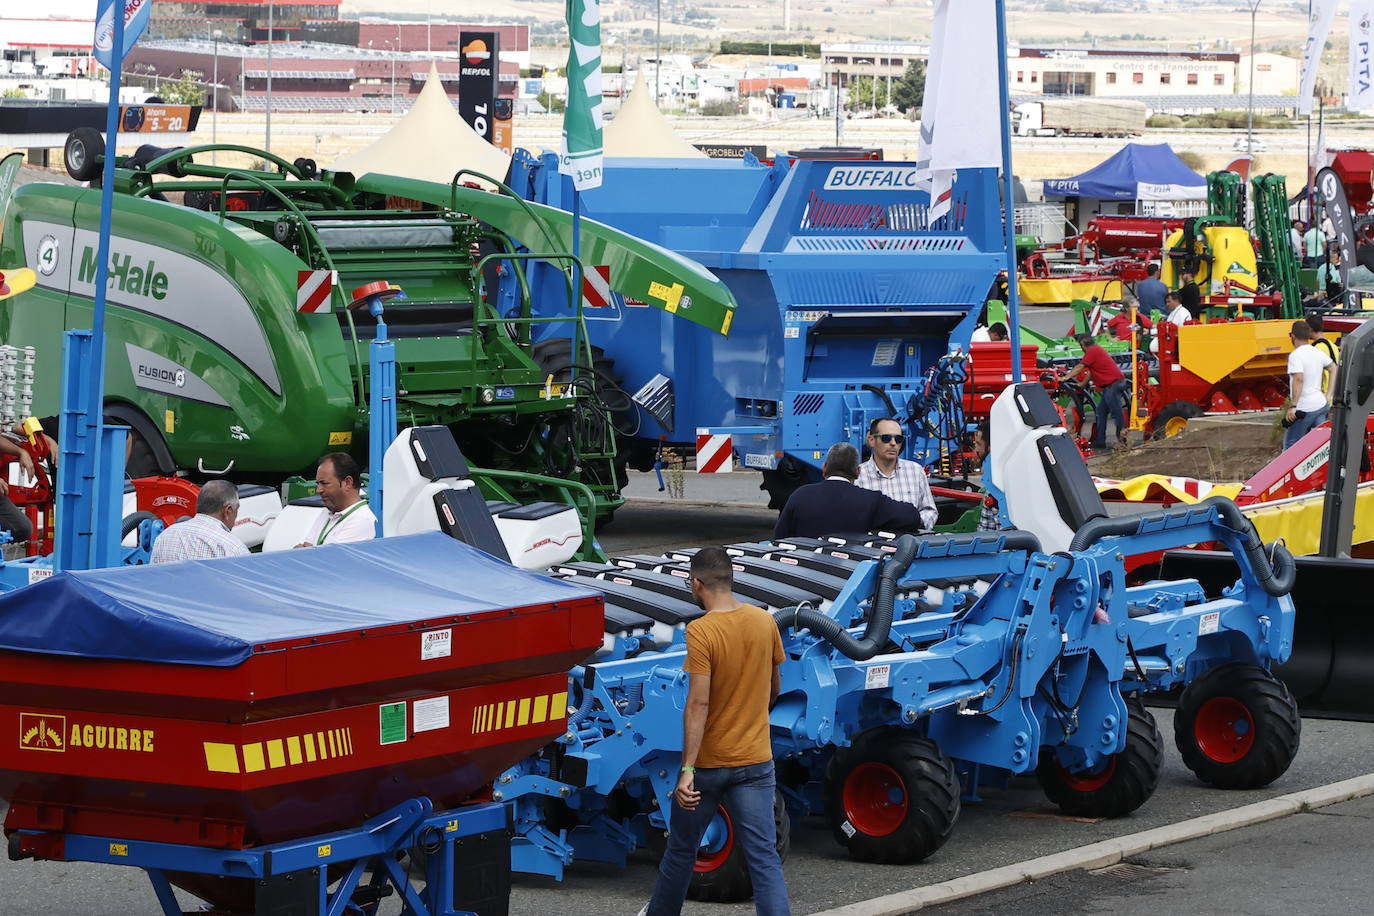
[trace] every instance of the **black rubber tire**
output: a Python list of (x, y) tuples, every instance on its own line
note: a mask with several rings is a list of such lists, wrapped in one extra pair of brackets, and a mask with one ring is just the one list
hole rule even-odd
[[(592, 387), (597, 398), (601, 400), (610, 415), (615, 434), (617, 455), (613, 463), (613, 472), (617, 489), (623, 489), (628, 483), (628, 467), (630, 447), (623, 418), (632, 414), (637, 408), (629, 396), (621, 387), (623, 380), (616, 372), (614, 362), (600, 346), (591, 346), (593, 376)], [(555, 384), (566, 383), (571, 377), (572, 357), (569, 340), (565, 338), (551, 338), (534, 343), (530, 354), (545, 377), (552, 374)], [(610, 515), (600, 520), (599, 527), (609, 523)]]
[[(1175, 743), (1186, 766), (1205, 783), (1223, 789), (1253, 789), (1267, 786), (1286, 772), (1297, 753), (1301, 734), (1301, 720), (1296, 702), (1285, 684), (1263, 668), (1245, 663), (1236, 663), (1212, 668), (1188, 685), (1181, 695), (1174, 715)], [(1210, 729), (1211, 739), (1198, 740), (1199, 713), (1213, 699), (1243, 705), (1253, 737), (1245, 748), (1227, 749), (1226, 735), (1217, 735), (1215, 725)]]
[(105, 148), (104, 139), (100, 132), (91, 127), (81, 127), (72, 131), (67, 137), (64, 147), (64, 164), (68, 173), (74, 180), (85, 182), (94, 180), (102, 173)]
[[(940, 848), (950, 836), (961, 809), (961, 785), (953, 763), (932, 740), (898, 729), (883, 729), (860, 738), (852, 748), (836, 751), (826, 771), (827, 814), (835, 840), (847, 849), (853, 860), (886, 864), (909, 864), (924, 860)], [(875, 771), (901, 782), (891, 788), (902, 793), (905, 813), (890, 831), (879, 834), (870, 825), (875, 822), (859, 813), (861, 803), (854, 797), (861, 791), (850, 782), (861, 778), (869, 764), (882, 768)]]
[(1101, 778), (1071, 775), (1061, 767), (1054, 748), (1042, 749), (1036, 772), (1037, 779), (1048, 798), (1066, 814), (1079, 817), (1112, 818), (1124, 816), (1139, 808), (1154, 792), (1159, 781), (1163, 758), (1162, 738), (1151, 713), (1137, 700), (1128, 701), (1127, 738), (1125, 748), (1110, 759)]
[(163, 473), (153, 449), (138, 431), (131, 428), (128, 435), (129, 445), (128, 457), (126, 461), (126, 476), (131, 479), (138, 479), (146, 477), (158, 476)]
[(1157, 413), (1152, 420), (1152, 426), (1151, 439), (1163, 439), (1167, 437), (1166, 428), (1169, 421), (1181, 418), (1186, 421), (1202, 416), (1204, 412), (1203, 408), (1196, 403), (1185, 401), (1175, 401), (1168, 404)]
[[(725, 858), (712, 870), (694, 872), (687, 894), (689, 899), (710, 902), (730, 903), (749, 899), (753, 895), (752, 883), (741, 845), (735, 844)], [(781, 793), (776, 792), (774, 810), (777, 849), (781, 860), (786, 861), (790, 847), (790, 822)], [(648, 836), (650, 847), (657, 857), (661, 857), (666, 847), (666, 835), (663, 831), (650, 828)]]

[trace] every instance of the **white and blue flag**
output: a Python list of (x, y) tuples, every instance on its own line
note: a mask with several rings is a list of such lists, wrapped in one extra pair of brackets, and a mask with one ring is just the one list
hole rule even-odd
[[(98, 0), (94, 41), (94, 57), (108, 69), (113, 70), (117, 59), (122, 61), (147, 28), (153, 0)], [(117, 4), (123, 8), (124, 25), (122, 46), (116, 54), (113, 46), (115, 20), (114, 13)]]

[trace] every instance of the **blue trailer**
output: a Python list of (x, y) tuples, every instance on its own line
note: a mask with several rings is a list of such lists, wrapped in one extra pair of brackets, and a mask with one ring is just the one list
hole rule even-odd
[[(624, 460), (643, 471), (651, 467), (659, 444), (691, 447), (699, 433), (729, 434), (737, 461), (764, 474), (764, 485), (778, 507), (796, 486), (818, 479), (822, 455), (838, 439), (861, 445), (870, 420), (893, 415), (909, 427), (905, 457), (931, 466), (958, 446), (963, 430), (960, 385), (971, 332), (1006, 257), (995, 169), (960, 170), (949, 214), (932, 222), (927, 192), (918, 188), (916, 163), (780, 158), (770, 165), (749, 156), (742, 160), (614, 160), (607, 164), (604, 186), (581, 195), (585, 215), (695, 259), (728, 284), (740, 305), (726, 336), (672, 318), (692, 307), (689, 298), (673, 302), (666, 312), (612, 293), (605, 307), (594, 304), (585, 311), (591, 342), (610, 361), (598, 367), (615, 375), (640, 406), (622, 448)], [(557, 156), (516, 153), (510, 179), (514, 192), (535, 202), (571, 209), (571, 185), (557, 170)], [(533, 282), (565, 285), (566, 278), (547, 268)]]

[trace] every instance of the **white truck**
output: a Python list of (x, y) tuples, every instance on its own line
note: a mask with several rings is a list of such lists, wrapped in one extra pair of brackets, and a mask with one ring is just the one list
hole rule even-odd
[(1051, 136), (1071, 136), (1124, 137), (1138, 135), (1146, 127), (1147, 107), (1143, 102), (1093, 97), (1051, 98), (1015, 105), (1013, 115), (1016, 135), (1022, 137)]

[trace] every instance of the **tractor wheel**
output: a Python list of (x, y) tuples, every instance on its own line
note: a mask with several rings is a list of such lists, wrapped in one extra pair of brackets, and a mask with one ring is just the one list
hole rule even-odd
[(1302, 724), (1295, 700), (1284, 683), (1261, 667), (1240, 663), (1213, 668), (1191, 683), (1182, 693), (1175, 714), (1175, 741), (1184, 762), (1203, 782), (1225, 789), (1255, 789), (1270, 784), (1288, 769), (1297, 752)]
[[(636, 405), (621, 387), (623, 380), (616, 372), (614, 362), (601, 347), (592, 345), (591, 349), (592, 359), (591, 391), (606, 411), (615, 434), (617, 456), (614, 460), (613, 471), (616, 487), (622, 489), (628, 484), (629, 439), (638, 432), (639, 420)], [(565, 338), (550, 338), (533, 344), (531, 355), (545, 377), (552, 375), (555, 385), (570, 381), (572, 361), (571, 343)]]
[(74, 180), (82, 182), (92, 181), (100, 175), (103, 169), (103, 158), (105, 150), (104, 140), (100, 132), (91, 127), (80, 127), (68, 134), (64, 147), (64, 163), (67, 171)]
[(1127, 738), (1125, 748), (1092, 771), (1071, 772), (1062, 766), (1054, 749), (1046, 747), (1041, 753), (1036, 776), (1047, 797), (1069, 816), (1104, 818), (1122, 817), (1140, 807), (1153, 793), (1158, 785), (1163, 757), (1162, 739), (1152, 715), (1137, 701), (1128, 701)]
[(828, 814), (836, 841), (847, 848), (853, 860), (889, 864), (907, 864), (922, 861), (939, 849), (950, 835), (961, 806), (961, 786), (953, 763), (932, 740), (897, 730), (883, 730), (881, 740), (860, 741), (852, 749), (838, 751), (828, 766), (826, 784)]
[[(731, 903), (749, 899), (753, 893), (752, 882), (742, 846), (739, 842), (727, 806), (721, 805), (699, 851), (687, 895), (691, 899), (707, 902)], [(786, 860), (790, 846), (790, 822), (781, 793), (775, 793), (774, 813), (777, 849), (780, 859)], [(660, 831), (650, 831), (650, 839), (653, 850), (661, 856), (666, 843), (665, 835)]]
[(1152, 419), (1152, 439), (1173, 438), (1185, 430), (1190, 420), (1202, 416), (1204, 411), (1200, 405), (1186, 401), (1174, 401), (1167, 405)]

